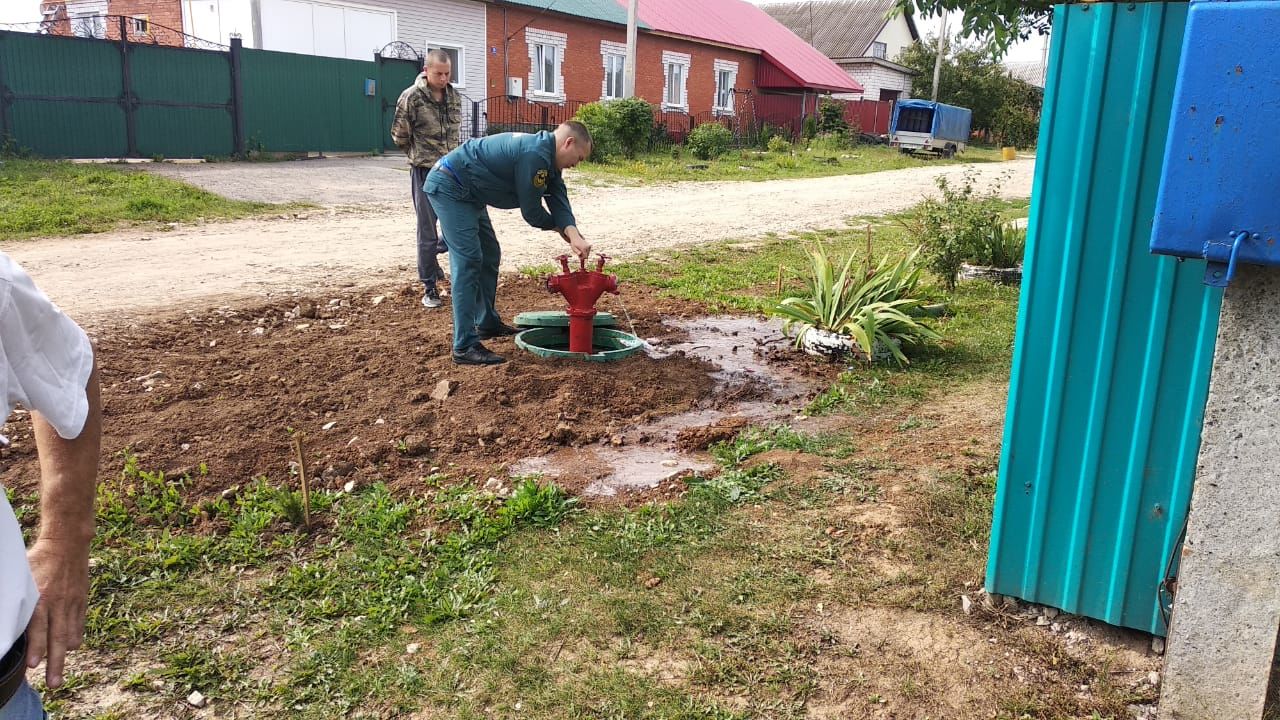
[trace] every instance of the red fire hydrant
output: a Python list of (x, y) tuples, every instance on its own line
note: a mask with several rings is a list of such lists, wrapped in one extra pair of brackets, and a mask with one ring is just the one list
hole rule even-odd
[(569, 352), (589, 354), (593, 352), (594, 317), (596, 313), (595, 303), (603, 292), (618, 294), (617, 277), (602, 272), (607, 256), (600, 254), (595, 271), (586, 271), (584, 259), (580, 261), (580, 271), (569, 271), (569, 255), (561, 255), (558, 259), (563, 269), (563, 274), (549, 276), (546, 283), (549, 292), (562, 294), (569, 303)]

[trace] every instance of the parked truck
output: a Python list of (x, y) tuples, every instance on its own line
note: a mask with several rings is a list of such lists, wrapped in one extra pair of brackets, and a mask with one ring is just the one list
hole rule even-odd
[(950, 157), (965, 150), (971, 133), (972, 112), (968, 109), (925, 100), (902, 100), (895, 104), (890, 126), (890, 145), (899, 148), (903, 153), (930, 152), (943, 157)]

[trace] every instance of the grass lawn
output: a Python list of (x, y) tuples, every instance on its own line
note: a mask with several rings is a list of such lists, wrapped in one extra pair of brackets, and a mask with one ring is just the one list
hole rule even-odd
[[(183, 502), (184, 478), (163, 477), (124, 454), (120, 479), (101, 488), (87, 641), (65, 687), (47, 696), (60, 717), (172, 716), (193, 689), (211, 698), (216, 716), (303, 718), (355, 717), (712, 720), (812, 717), (812, 703), (835, 678), (855, 689), (838, 717), (920, 717), (937, 695), (938, 673), (961, 672), (948, 656), (921, 668), (899, 657), (893, 638), (855, 642), (841, 635), (834, 614), (923, 617), (977, 637), (955, 651), (988, 652), (987, 633), (1001, 637), (999, 666), (1039, 657), (1061, 680), (1034, 688), (995, 679), (985, 681), (983, 718), (1124, 717), (1133, 693), (1112, 684), (1111, 666), (1060, 656), (1034, 638), (959, 615), (957, 594), (974, 591), (982, 577), (999, 444), (990, 438), (958, 452), (968, 472), (938, 470), (872, 444), (866, 428), (889, 423), (891, 434), (927, 430), (930, 416), (914, 408), (974, 385), (1001, 386), (1008, 374), (1018, 289), (972, 281), (951, 292), (929, 290), (951, 310), (938, 324), (947, 342), (906, 369), (849, 369), (807, 411), (843, 420), (845, 430), (807, 434), (786, 426), (754, 428), (713, 449), (721, 467), (714, 477), (694, 478), (682, 500), (634, 508), (585, 510), (553, 487), (530, 478), (506, 501), (447, 474), (424, 478), (422, 493), (401, 498), (376, 485), (349, 494), (313, 492), (312, 517), (327, 530), (314, 536), (300, 530), (300, 496), (279, 486), (289, 478), (263, 478), (226, 499), (193, 508)], [(780, 267), (784, 289), (799, 286), (805, 242), (824, 242), (833, 255), (866, 252), (866, 230), (857, 228), (717, 246), (616, 266), (622, 277), (718, 308), (758, 310), (775, 300)], [(908, 230), (892, 219), (872, 219), (872, 254), (897, 253), (914, 245)], [(874, 516), (892, 498), (898, 529), (888, 534), (861, 529), (857, 518)], [(17, 496), (14, 505), (29, 526), (37, 498)]]
[(129, 223), (162, 223), (209, 219), (229, 219), (280, 211), (284, 206), (230, 200), (177, 181), (121, 166), (4, 158), (0, 163), (0, 242), (40, 236), (56, 236), (100, 232)]
[(860, 145), (851, 149), (837, 150), (797, 150), (790, 154), (770, 153), (753, 149), (733, 150), (716, 160), (703, 161), (681, 148), (678, 158), (669, 153), (649, 153), (632, 160), (620, 158), (603, 163), (584, 163), (575, 170), (587, 183), (596, 185), (689, 181), (765, 180), (859, 174), (932, 165), (1000, 161), (1000, 149), (971, 146), (965, 153), (950, 160), (935, 159), (905, 155), (895, 149), (879, 145)]

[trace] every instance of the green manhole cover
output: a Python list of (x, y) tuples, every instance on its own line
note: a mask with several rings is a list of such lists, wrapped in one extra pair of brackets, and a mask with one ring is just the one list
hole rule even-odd
[(593, 362), (613, 362), (630, 356), (643, 349), (644, 343), (634, 335), (615, 329), (598, 327), (594, 329), (592, 341), (593, 353), (576, 353), (568, 350), (569, 341), (568, 333), (557, 327), (538, 327), (522, 331), (515, 338), (515, 344), (519, 347), (542, 357), (549, 357), (577, 359)]
[[(569, 318), (565, 311), (531, 311), (521, 313), (516, 316), (514, 322), (515, 326), (519, 328), (554, 327), (568, 328)], [(615, 327), (617, 323), (615, 316), (607, 312), (597, 312), (593, 319), (594, 327)]]

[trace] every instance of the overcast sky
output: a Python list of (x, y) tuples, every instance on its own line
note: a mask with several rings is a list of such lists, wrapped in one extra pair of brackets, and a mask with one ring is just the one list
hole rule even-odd
[(0, 24), (7, 23), (31, 22), (40, 20), (39, 5), (38, 0), (0, 0)]
[[(37, 0), (0, 0), (0, 23), (34, 22), (40, 19)], [(1014, 46), (1006, 57), (1007, 61), (1040, 60), (1045, 40), (1039, 37), (1034, 38)], [(940, 19), (935, 17), (927, 19), (917, 19), (917, 26), (922, 36), (936, 35), (940, 25)], [(755, 4), (760, 5), (779, 0), (746, 0)], [(959, 18), (955, 17), (950, 24), (952, 28), (957, 27)]]

